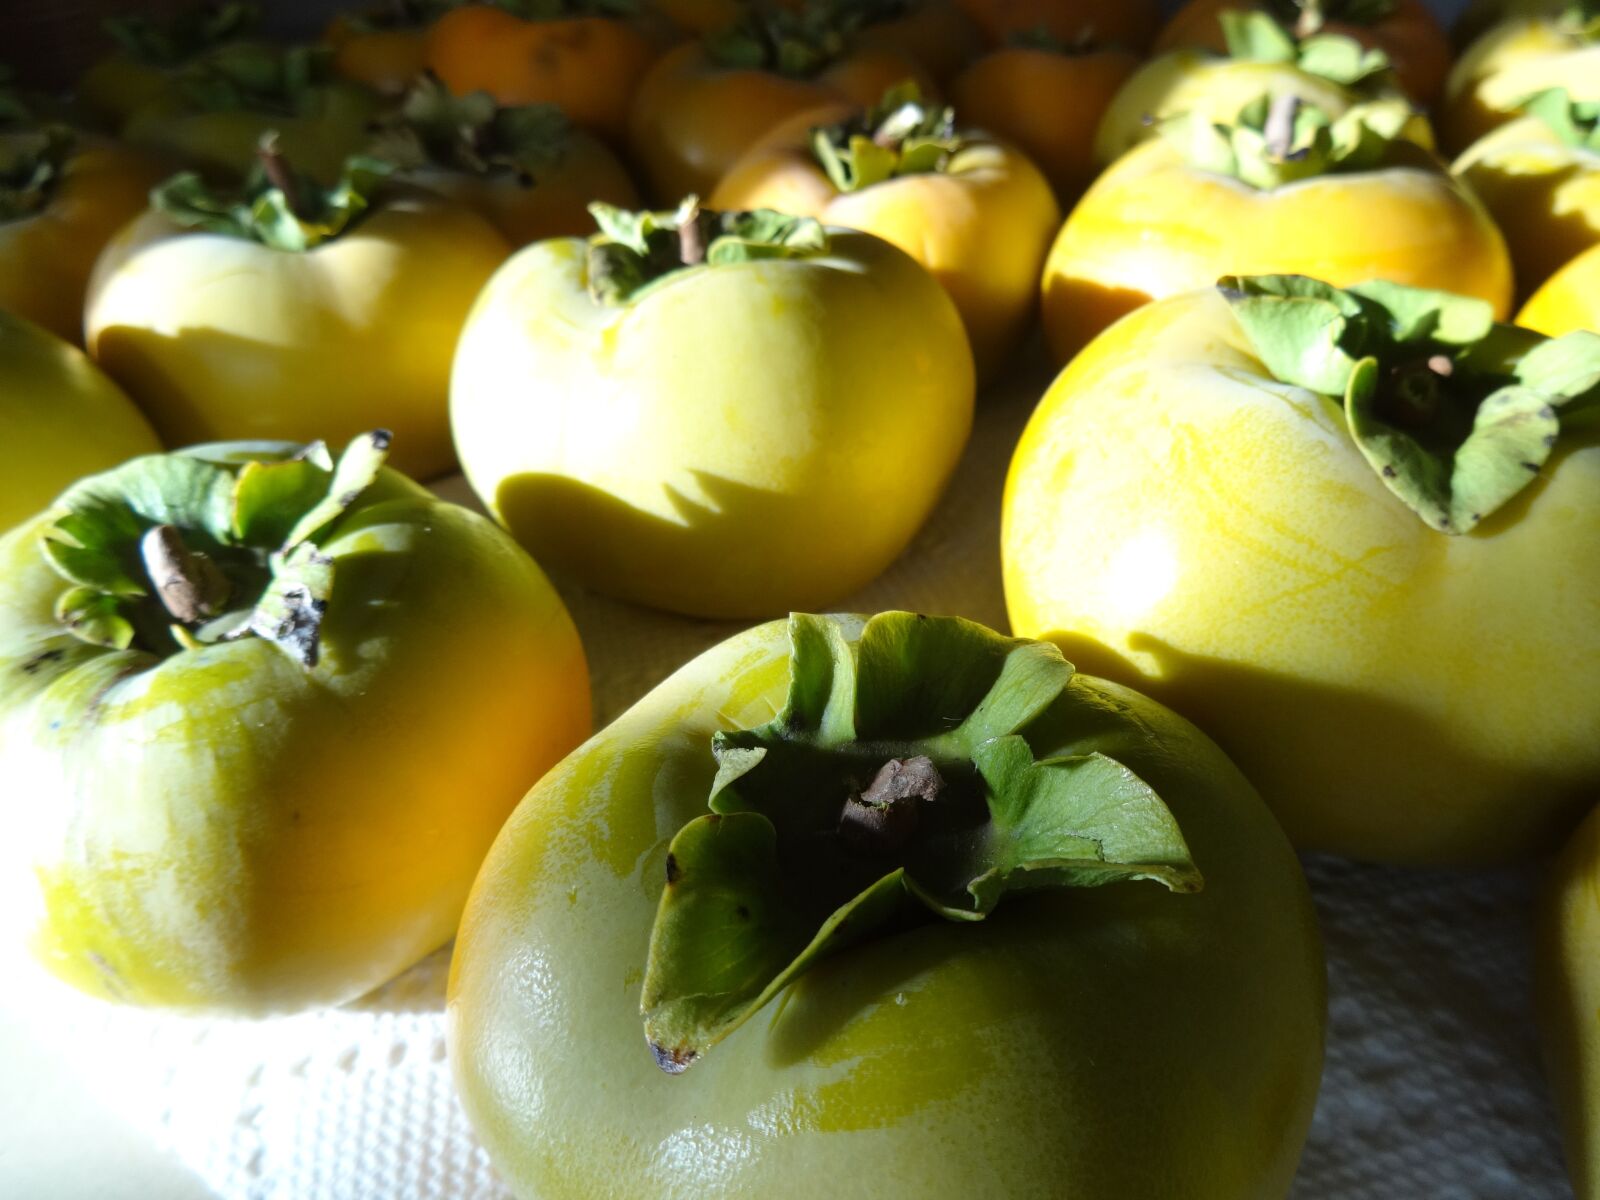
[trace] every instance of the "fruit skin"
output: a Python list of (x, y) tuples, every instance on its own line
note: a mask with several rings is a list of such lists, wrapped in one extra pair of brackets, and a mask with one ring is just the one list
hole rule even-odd
[[(739, 634), (692, 661), (552, 771), (513, 814), (479, 873), (457, 941), (448, 1006), (451, 1055), (465, 1108), (501, 1174), (519, 1196), (812, 1196), (824, 1187), (840, 1196), (1061, 1196), (1064, 1179), (1082, 1197), (1282, 1198), (1287, 1192), (1316, 1093), (1322, 1046), (1325, 984), (1314, 915), (1296, 859), (1248, 784), (1204, 736), (1173, 714), (1115, 685), (1077, 676), (1031, 739), (1041, 756), (1099, 744), (1153, 785), (1177, 816), (1206, 886), (1182, 898), (1139, 884), (1020, 898), (979, 927), (937, 921), (867, 943), (812, 968), (766, 1014), (751, 1020), (681, 1077), (663, 1075), (645, 1045), (638, 1011), (640, 980), (671, 835), (704, 809), (715, 766), (708, 749), (713, 730), (762, 724), (783, 704), (788, 673), (785, 622)], [(1085, 720), (1075, 738), (1058, 734), (1055, 715)]]
[(1600, 332), (1600, 245), (1580, 254), (1549, 278), (1529, 300), (1517, 316), (1516, 323), (1554, 337), (1582, 329)]
[(972, 362), (957, 312), (934, 280), (901, 251), (869, 235), (839, 229), (824, 256), (681, 270), (624, 306), (599, 305), (586, 293), (586, 242), (572, 238), (537, 243), (515, 255), (485, 288), (462, 333), (451, 386), (451, 419), (464, 471), (486, 506), (546, 565), (606, 594), (691, 615), (723, 617), (768, 616), (795, 608), (820, 609), (872, 580), (901, 552), (931, 509), (968, 440), (973, 402)]
[(1449, 75), (1436, 122), (1442, 145), (1458, 154), (1493, 129), (1518, 117), (1522, 101), (1545, 89), (1565, 88), (1574, 101), (1600, 100), (1600, 40), (1586, 39), (1558, 17), (1528, 17), (1496, 25), (1464, 51)]
[(333, 68), (340, 76), (360, 83), (385, 96), (400, 96), (427, 67), (426, 26), (366, 29), (352, 22), (347, 14), (334, 17), (324, 32), (322, 40), (334, 50)]
[[(1316, 32), (1345, 36), (1371, 48), (1382, 50), (1388, 57), (1404, 92), (1421, 106), (1435, 102), (1452, 64), (1449, 39), (1440, 23), (1423, 0), (1396, 0), (1391, 12), (1370, 25), (1331, 20), (1324, 22)], [(1227, 48), (1219, 18), (1223, 11), (1271, 11), (1261, 0), (1190, 0), (1170, 18), (1157, 37), (1152, 50), (1157, 54), (1183, 46), (1204, 47), (1222, 54)]]
[(1324, 175), (1263, 191), (1230, 177), (1190, 167), (1174, 147), (1159, 139), (1132, 150), (1100, 177), (1071, 213), (1050, 250), (1042, 278), (1042, 320), (1055, 361), (1065, 362), (1120, 316), (1149, 301), (1207, 286), (1225, 274), (1306, 274), (1341, 286), (1379, 279), (1482, 297), (1504, 318), (1512, 303), (1512, 269), (1503, 238), (1481, 205), (1429, 153), (1407, 143), (1396, 143), (1384, 169)]
[(335, 560), (335, 587), (323, 627), (321, 661), (309, 670), (269, 642), (253, 637), (159, 660), (138, 650), (109, 651), (77, 642), (51, 616), (62, 582), (46, 565), (35, 541), (44, 521), (26, 523), (0, 542), (0, 756), (6, 764), (13, 835), (5, 839), (6, 919), (19, 925), (42, 963), (75, 986), (110, 1000), (257, 1016), (350, 1000), (388, 979), (451, 937), (474, 872), (516, 796), (589, 730), (587, 678), (581, 647), (562, 603), (534, 563), (488, 522), (387, 471), (322, 543)]
[(1591, 812), (1567, 843), (1551, 869), (1537, 919), (1534, 961), (1534, 987), (1543, 1061), (1561, 1120), (1566, 1163), (1576, 1200), (1593, 1200), (1600, 1195), (1600, 1048), (1600, 900), (1600, 813)]
[(627, 124), (629, 101), (658, 52), (650, 38), (627, 22), (599, 16), (551, 20), (525, 20), (490, 5), (467, 5), (447, 12), (428, 31), (426, 49), (427, 65), (451, 91), (459, 95), (478, 90), (489, 92), (502, 106), (557, 103), (574, 123), (619, 143)]
[(1043, 171), (1063, 206), (1070, 206), (1100, 171), (1092, 154), (1097, 127), (1112, 98), (1138, 67), (1141, 60), (1128, 51), (1101, 50), (1084, 53), (1062, 53), (1019, 46), (997, 48), (972, 63), (951, 83), (950, 98), (961, 120), (996, 134), (1017, 146)]
[(448, 427), (449, 371), (456, 338), (478, 291), (511, 250), (504, 238), (479, 215), (429, 196), (400, 196), (379, 205), (340, 237), (300, 254), (275, 250), (248, 239), (181, 229), (159, 212), (147, 212), (116, 236), (98, 261), (90, 287), (86, 325), (89, 352), (138, 402), (170, 446), (234, 438), (323, 439), (339, 446), (363, 430), (382, 426), (395, 432), (393, 460), (401, 470), (425, 479), (447, 472), (455, 460)]
[[(66, 161), (45, 207), (33, 214), (0, 223), (0, 309), (33, 321), (66, 340), (82, 346), (85, 294), (96, 258), (115, 233), (146, 208), (150, 188), (168, 172), (145, 155), (101, 139), (80, 138)], [(24, 135), (0, 133), (0, 147)]]
[(854, 43), (862, 47), (879, 48), (901, 54), (921, 66), (943, 88), (983, 47), (983, 37), (978, 27), (955, 0), (917, 0), (904, 14), (867, 24), (855, 34)]
[(969, 337), (980, 378), (992, 378), (1008, 364), (1029, 326), (1035, 308), (1038, 274), (1062, 215), (1050, 187), (1037, 167), (1017, 149), (975, 131), (942, 171), (902, 176), (852, 192), (839, 192), (811, 151), (810, 129), (856, 118), (860, 110), (840, 106), (804, 114), (785, 124), (732, 166), (711, 197), (711, 207), (726, 210), (772, 208), (873, 234), (899, 247), (931, 272), (954, 300)]
[(900, 54), (880, 49), (854, 50), (810, 79), (794, 79), (767, 70), (723, 68), (713, 63), (701, 43), (689, 43), (665, 53), (645, 77), (634, 98), (629, 119), (628, 146), (648, 194), (672, 205), (689, 193), (708, 196), (737, 159), (777, 126), (801, 113), (841, 100), (861, 108), (876, 104), (888, 88), (910, 79), (929, 96), (935, 89), (922, 69)]
[(1402, 864), (1469, 864), (1527, 857), (1550, 847), (1573, 823), (1600, 785), (1600, 690), (1600, 557), (1590, 551), (1600, 499), (1600, 430), (1566, 431), (1538, 480), (1466, 536), (1437, 535), (1391, 494), (1355, 448), (1336, 402), (1271, 380), (1219, 292), (1206, 290), (1150, 304), (1123, 319), (1078, 355), (1041, 401), (1014, 455), (1004, 498), (1001, 553), (1008, 610), (1016, 636), (1051, 638), (1080, 668), (1139, 687), (1207, 729), (1258, 787), (1297, 846)]
[(403, 172), (404, 182), (474, 210), (493, 224), (514, 248), (551, 237), (587, 235), (595, 226), (586, 206), (595, 200), (631, 210), (639, 205), (637, 192), (623, 165), (603, 142), (575, 128), (568, 131), (561, 160), (527, 183), (507, 171), (478, 175), (456, 170), (423, 167)]
[(36, 325), (5, 312), (0, 312), (0, 391), (6, 398), (0, 419), (0, 533), (43, 510), (67, 486), (79, 479), (140, 455), (162, 449), (153, 429), (126, 395), (78, 349)]
[(1555, 272), (1589, 247), (1600, 243), (1600, 154), (1565, 145), (1543, 120), (1525, 116), (1491, 131), (1472, 145), (1451, 165), (1451, 171), (1478, 197), (1504, 235), (1512, 259), (1519, 298), (1529, 297)]

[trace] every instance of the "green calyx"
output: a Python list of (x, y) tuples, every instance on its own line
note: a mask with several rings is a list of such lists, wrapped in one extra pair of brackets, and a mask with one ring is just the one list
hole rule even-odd
[(57, 502), (64, 513), (43, 530), (39, 544), (47, 561), (69, 586), (58, 596), (55, 618), (81, 641), (118, 650), (136, 648), (158, 656), (252, 636), (269, 640), (308, 668), (318, 663), (320, 629), (334, 582), (333, 563), (318, 544), (377, 478), (391, 440), (387, 431), (375, 431), (354, 440), (335, 464), (323, 442), (283, 449), (227, 443), (138, 459), (73, 486)]
[(1303, 276), (1224, 277), (1218, 284), (1264, 365), (1276, 379), (1342, 400), (1350, 436), (1387, 488), (1432, 528), (1444, 534), (1465, 534), (1524, 489), (1542, 470), (1563, 431), (1600, 414), (1600, 334), (1577, 332), (1553, 339), (1494, 322), (1491, 307), (1482, 300), (1377, 281), (1342, 290)]
[(582, 17), (630, 18), (638, 15), (642, 10), (641, 0), (490, 0), (494, 5), (523, 19), (532, 21), (568, 19)]
[(597, 201), (588, 206), (602, 232), (590, 239), (587, 264), (587, 287), (596, 303), (618, 305), (639, 299), (649, 287), (681, 270), (703, 265), (713, 267), (767, 259), (798, 259), (826, 253), (829, 244), (825, 229), (816, 219), (792, 216), (771, 210), (713, 212), (700, 208), (697, 197), (689, 196), (675, 211), (631, 212)]
[(294, 116), (314, 111), (319, 93), (333, 78), (331, 48), (324, 46), (296, 46), (284, 48), (261, 43), (240, 43), (221, 47), (177, 72), (174, 79), (184, 107), (192, 111), (246, 111)]
[(1262, 96), (1243, 108), (1232, 123), (1218, 123), (1197, 112), (1184, 113), (1162, 122), (1159, 133), (1193, 168), (1232, 177), (1263, 191), (1317, 176), (1375, 170), (1383, 166), (1414, 114), (1409, 104), (1399, 99), (1373, 101), (1357, 105), (1336, 118), (1320, 107), (1286, 92), (1275, 97)]
[(370, 208), (374, 192), (393, 169), (393, 164), (364, 154), (347, 158), (338, 180), (330, 186), (294, 169), (277, 150), (276, 136), (269, 133), (263, 140), (256, 163), (237, 190), (218, 190), (191, 171), (174, 175), (151, 191), (151, 205), (182, 226), (253, 240), (281, 252), (306, 252), (344, 233)]
[(425, 29), (446, 13), (459, 6), (462, 0), (389, 0), (361, 12), (345, 14), (343, 20), (347, 28), (356, 33), (373, 33), (391, 31)]
[(433, 166), (479, 175), (512, 174), (530, 183), (562, 162), (568, 151), (572, 125), (559, 108), (551, 103), (501, 108), (491, 94), (479, 91), (456, 97), (433, 76), (416, 81), (396, 113), (382, 122), (368, 150), (375, 156), (405, 170)]
[(75, 139), (70, 130), (61, 126), (48, 126), (42, 129), (6, 134), (0, 141), (0, 223), (34, 216), (48, 205), (74, 147)]
[(943, 171), (963, 142), (955, 127), (954, 108), (925, 103), (916, 84), (908, 82), (888, 89), (880, 103), (853, 120), (811, 130), (811, 150), (836, 188), (843, 192), (852, 192), (904, 175)]
[(750, 6), (732, 27), (704, 38), (703, 43), (708, 59), (722, 68), (768, 70), (795, 79), (810, 78), (839, 58), (846, 49), (847, 37), (835, 14), (824, 6), (809, 6), (799, 11), (780, 7)]
[(1564, 145), (1594, 153), (1600, 153), (1600, 101), (1574, 101), (1565, 88), (1554, 88), (1539, 92), (1529, 98), (1520, 106), (1526, 113), (1539, 119), (1557, 136)]
[(102, 24), (103, 30), (125, 54), (139, 62), (165, 68), (178, 66), (231, 39), (238, 38), (255, 27), (260, 16), (257, 5), (249, 3), (204, 3), (180, 8), (164, 21), (141, 15), (126, 15), (107, 18)]
[(1264, 9), (1299, 37), (1307, 37), (1320, 31), (1327, 22), (1332, 21), (1347, 25), (1372, 26), (1392, 15), (1396, 7), (1396, 0), (1267, 0)]
[(784, 709), (765, 727), (715, 734), (711, 748), (718, 765), (706, 814), (684, 826), (670, 842), (664, 889), (652, 931), (641, 1002), (646, 1037), (659, 1065), (670, 1074), (684, 1070), (819, 960), (836, 951), (931, 918), (982, 921), (1009, 893), (1147, 879), (1178, 892), (1198, 891), (1202, 882), (1175, 819), (1152, 789), (1118, 761), (1098, 753), (1038, 760), (1024, 734), (1066, 689), (1074, 671), (1052, 644), (1007, 638), (971, 621), (894, 612), (872, 617), (853, 646), (833, 617), (791, 616), (790, 685)]
[(1286, 64), (1344, 87), (1367, 88), (1393, 81), (1390, 60), (1381, 50), (1365, 47), (1348, 36), (1321, 33), (1298, 37), (1265, 12), (1228, 10), (1219, 15), (1230, 57), (1241, 60)]

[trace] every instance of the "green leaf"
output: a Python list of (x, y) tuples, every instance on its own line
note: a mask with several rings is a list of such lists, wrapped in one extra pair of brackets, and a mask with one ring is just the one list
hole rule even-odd
[(233, 536), (240, 542), (274, 548), (284, 545), (295, 522), (327, 496), (332, 475), (308, 457), (275, 462), (252, 461), (244, 465), (238, 473), (233, 495), (234, 509), (232, 524)]
[(558, 106), (549, 103), (501, 108), (491, 94), (479, 90), (457, 97), (432, 75), (422, 76), (410, 87), (399, 109), (380, 121), (368, 148), (370, 155), (408, 170), (432, 164), (477, 175), (516, 174), (535, 180), (564, 161), (570, 150), (572, 125)]
[(314, 539), (354, 505), (377, 478), (385, 462), (392, 440), (391, 432), (379, 429), (363, 434), (352, 440), (338, 459), (322, 498), (299, 517), (283, 540), (283, 549), (290, 550)]
[[(587, 263), (587, 287), (596, 303), (621, 304), (635, 299), (654, 283), (681, 270), (702, 265), (717, 267), (763, 259), (807, 257), (827, 252), (827, 233), (817, 221), (766, 210), (715, 213), (700, 209), (697, 197), (689, 196), (673, 211), (630, 212), (597, 201), (588, 206), (602, 232), (591, 240)], [(703, 259), (685, 263), (684, 228), (693, 223), (696, 243), (704, 248)]]
[(1517, 107), (1543, 122), (1564, 145), (1593, 152), (1600, 152), (1600, 101), (1574, 101), (1565, 88), (1551, 88), (1536, 93), (1521, 102)]
[(254, 240), (282, 252), (302, 253), (340, 236), (366, 212), (379, 185), (394, 170), (391, 163), (360, 154), (346, 159), (338, 180), (330, 187), (276, 159), (283, 176), (274, 180), (274, 168), (266, 164), (276, 156), (274, 134), (263, 141), (262, 161), (256, 164), (237, 191), (218, 191), (194, 172), (180, 172), (152, 190), (151, 204), (180, 226)]
[(59, 596), (54, 611), (55, 620), (67, 627), (79, 640), (90, 644), (118, 650), (128, 649), (134, 638), (134, 626), (122, 615), (122, 600), (117, 596), (88, 586), (69, 588)]
[(155, 66), (170, 68), (196, 56), (226, 40), (240, 36), (255, 26), (259, 18), (258, 6), (248, 3), (195, 3), (179, 8), (163, 21), (143, 15), (131, 14), (105, 18), (101, 28), (125, 54), (139, 62)]
[(1296, 44), (1293, 35), (1268, 14), (1260, 11), (1227, 9), (1218, 14), (1228, 54), (1232, 58), (1251, 61), (1287, 63), (1294, 62), (1296, 57)]
[(842, 192), (857, 191), (902, 175), (942, 171), (963, 143), (956, 131), (952, 107), (924, 103), (916, 85), (910, 81), (889, 88), (878, 104), (852, 120), (811, 130), (812, 151), (833, 184)]
[(701, 40), (710, 63), (728, 70), (752, 69), (769, 70), (795, 80), (811, 78), (839, 57), (845, 49), (846, 28), (841, 26), (837, 13), (823, 4), (794, 9), (773, 5), (747, 5), (733, 26)]
[(718, 733), (712, 741), (719, 768), (710, 799), (711, 814), (689, 822), (669, 844), (666, 881), (652, 934), (641, 1004), (647, 1039), (664, 1070), (683, 1071), (817, 961), (850, 945), (932, 917), (971, 922), (984, 918), (1007, 892), (1148, 878), (1177, 891), (1197, 891), (1201, 882), (1175, 821), (1157, 795), (1127, 768), (1100, 753), (1037, 763), (1021, 731), (1052, 706), (1073, 673), (1053, 645), (1006, 638), (970, 621), (889, 612), (870, 619), (853, 645), (835, 619), (796, 614), (790, 620), (791, 672), (788, 700), (775, 720), (757, 729)]
[(1352, 38), (1343, 35), (1314, 33), (1299, 39), (1268, 12), (1227, 10), (1218, 14), (1229, 56), (1235, 59), (1271, 63), (1292, 64), (1303, 71), (1346, 87), (1354, 87), (1387, 80), (1392, 64), (1382, 51), (1364, 46)]
[(974, 760), (989, 789), (991, 819), (983, 846), (974, 854), (967, 891), (977, 912), (989, 913), (1006, 892), (1055, 887), (1090, 887), (1123, 880), (1153, 880), (1175, 892), (1197, 892), (1203, 883), (1174, 817), (1152, 788), (1121, 763), (1099, 753), (1036, 762), (1026, 740), (1015, 735), (988, 740), (974, 749)]
[(41, 129), (10, 134), (0, 144), (0, 224), (38, 214), (49, 204), (66, 164), (76, 145), (76, 136), (67, 127), (51, 125)]
[(1345, 345), (1352, 321), (1362, 320), (1365, 310), (1356, 296), (1304, 276), (1227, 277), (1218, 283), (1258, 356), (1274, 378), (1329, 395), (1343, 395), (1357, 359)]

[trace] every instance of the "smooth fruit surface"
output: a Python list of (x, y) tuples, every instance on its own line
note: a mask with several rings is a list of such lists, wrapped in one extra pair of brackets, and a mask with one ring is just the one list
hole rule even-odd
[(1153, 141), (1135, 148), (1098, 179), (1071, 213), (1051, 248), (1042, 279), (1042, 319), (1055, 359), (1063, 363), (1120, 316), (1147, 302), (1210, 285), (1225, 274), (1304, 274), (1342, 286), (1377, 279), (1482, 297), (1504, 318), (1512, 302), (1512, 267), (1503, 239), (1482, 206), (1425, 151), (1400, 143), (1383, 169), (1323, 175), (1264, 190), (1227, 176), (1193, 167), (1166, 141)]
[(149, 424), (123, 392), (80, 351), (25, 320), (0, 311), (0, 391), (5, 397), (0, 419), (0, 533), (43, 510), (69, 483), (138, 455), (157, 452), (161, 446)]
[(1468, 535), (1439, 535), (1394, 496), (1353, 444), (1337, 401), (1276, 382), (1258, 360), (1222, 294), (1210, 289), (1145, 306), (1107, 330), (1053, 384), (1018, 444), (1007, 483), (1001, 540), (1007, 605), (1016, 635), (1052, 639), (1083, 669), (1139, 687), (1209, 730), (1258, 787), (1298, 846), (1401, 863), (1469, 863), (1531, 855), (1549, 847), (1571, 824), (1600, 784), (1600, 688), (1600, 557), (1593, 552), (1600, 501), (1600, 435), (1592, 425), (1566, 431), (1538, 478)]
[(1281, 1200), (1287, 1193), (1318, 1085), (1323, 1025), (1323, 971), (1313, 911), (1296, 859), (1248, 784), (1207, 739), (1175, 715), (1118, 686), (1077, 676), (1029, 736), (1039, 753), (1111, 752), (1159, 789), (1181, 826), (1206, 885), (1190, 897), (1135, 883), (1021, 898), (980, 925), (935, 921), (864, 943), (810, 968), (777, 1001), (680, 1077), (662, 1074), (641, 1035), (639, 987), (673, 833), (704, 808), (716, 765), (708, 748), (713, 731), (763, 724), (784, 704), (788, 653), (785, 622), (743, 632), (685, 666), (548, 775), (508, 821), (475, 885), (456, 948), (449, 1000), (451, 1053), (465, 1108), (501, 1174), (520, 1197), (657, 1196), (839, 1196), (1182, 1197), (1186, 1200)]
[(1517, 323), (1550, 336), (1558, 336), (1579, 329), (1600, 332), (1600, 245), (1580, 254), (1548, 279), (1530, 299), (1517, 316)]
[(318, 541), (333, 573), (332, 596), (321, 619), (320, 654), (310, 667), (256, 635), (168, 654), (80, 642), (54, 615), (64, 583), (41, 555), (40, 534), (59, 512), (21, 526), (0, 542), (0, 751), (6, 765), (11, 836), (4, 840), (5, 913), (47, 968), (88, 993), (123, 1002), (259, 1015), (347, 1001), (380, 984), (450, 938), (481, 857), (519, 794), (589, 729), (587, 675), (576, 633), (558, 597), (533, 562), (491, 523), (385, 471)]
[(970, 352), (955, 309), (934, 280), (901, 251), (867, 234), (838, 230), (823, 256), (687, 269), (661, 279), (637, 299), (620, 305), (596, 302), (587, 291), (587, 243), (573, 238), (538, 243), (517, 254), (487, 285), (463, 332), (452, 383), (452, 422), (465, 473), (486, 505), (543, 563), (607, 594), (699, 616), (760, 616), (833, 602), (876, 576), (901, 551), (927, 515), (968, 439), (973, 390)]
[(448, 428), (448, 379), (456, 338), (479, 289), (511, 251), (503, 237), (477, 214), (432, 198), (403, 198), (382, 205), (341, 236), (302, 254), (277, 250), (244, 238), (180, 229), (159, 212), (141, 217), (116, 237), (96, 266), (87, 312), (88, 347), (95, 360), (135, 397), (170, 446), (236, 438), (345, 441), (364, 429), (380, 426), (394, 431), (396, 464), (423, 479), (444, 473), (455, 461)]

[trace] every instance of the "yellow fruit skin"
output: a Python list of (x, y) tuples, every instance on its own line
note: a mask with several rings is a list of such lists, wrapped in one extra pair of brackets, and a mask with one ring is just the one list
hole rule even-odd
[(1600, 244), (1600, 154), (1565, 145), (1542, 120), (1526, 116), (1489, 132), (1460, 156), (1450, 169), (1481, 201), (1505, 237), (1512, 261), (1519, 296), (1526, 298), (1539, 288), (1555, 271), (1592, 245)]
[(0, 448), (0, 533), (46, 508), (60, 492), (81, 477), (109, 468), (138, 455), (157, 452), (162, 448), (152, 428), (125, 394), (80, 351), (37, 326), (0, 311)]
[(1120, 321), (1079, 355), (1042, 400), (1015, 452), (1004, 499), (1002, 550), (1007, 606), (1016, 635), (1054, 639), (1080, 668), (1139, 687), (1207, 729), (1258, 787), (1297, 845), (1398, 864), (1465, 864), (1509, 859), (1549, 849), (1600, 787), (1600, 556), (1593, 552), (1600, 501), (1600, 429), (1570, 429), (1536, 481), (1467, 536), (1438, 535), (1390, 493), (1351, 441), (1338, 403), (1270, 380), (1220, 294), (1209, 290), (1151, 304)]
[(479, 289), (511, 251), (503, 237), (477, 214), (428, 197), (387, 201), (339, 237), (301, 254), (279, 251), (244, 238), (180, 229), (158, 212), (139, 218), (112, 241), (96, 266), (87, 306), (89, 353), (136, 399), (169, 445), (232, 439), (324, 440), (340, 446), (363, 430), (384, 426), (396, 434), (391, 462), (407, 473), (425, 479), (447, 472), (455, 460), (448, 427), (448, 379), (456, 338)]
[[(1020, 898), (980, 926), (935, 922), (849, 950), (813, 969), (681, 1077), (664, 1076), (645, 1045), (638, 1009), (641, 978), (671, 835), (704, 809), (715, 766), (708, 749), (712, 732), (767, 722), (783, 703), (787, 676), (786, 625), (778, 622), (743, 632), (691, 662), (547, 775), (508, 821), (475, 884), (457, 941), (448, 1006), (452, 1061), (465, 1107), (501, 1175), (522, 1198), (689, 1197), (839, 1197), (1178, 1198), (1185, 1200), (1283, 1200), (1317, 1091), (1323, 1024), (1323, 973), (1315, 920), (1296, 861), (1247, 783), (1194, 727), (1116, 685), (1075, 677), (1065, 704), (1097, 733), (1121, 725), (1115, 753), (1168, 799), (1206, 881), (1198, 895), (1177, 897), (1138, 883)], [(1039, 752), (1072, 752), (1085, 725)]]
[(1441, 143), (1457, 154), (1495, 128), (1516, 118), (1522, 102), (1542, 89), (1565, 88), (1574, 100), (1600, 100), (1600, 41), (1586, 42), (1559, 17), (1527, 17), (1508, 21), (1489, 30), (1464, 52), (1449, 75), (1437, 119)]
[(1579, 827), (1553, 865), (1538, 920), (1535, 947), (1535, 995), (1543, 1059), (1561, 1120), (1566, 1161), (1576, 1200), (1600, 1199), (1600, 812), (1592, 813)]
[(1017, 150), (979, 135), (952, 155), (945, 171), (903, 176), (852, 192), (839, 193), (811, 152), (808, 132), (815, 125), (849, 117), (851, 109), (806, 113), (763, 142), (733, 166), (713, 194), (710, 207), (727, 210), (772, 208), (867, 232), (893, 243), (930, 271), (951, 296), (967, 329), (980, 378), (991, 378), (1009, 363), (1033, 315), (1040, 269), (1061, 215), (1050, 186), (1036, 166)]
[(91, 654), (42, 686), (41, 646), (81, 654), (51, 615), (63, 582), (42, 562), (32, 521), (0, 541), (0, 748), (8, 771), (11, 832), (0, 851), (5, 921), (18, 923), (37, 957), (56, 974), (91, 994), (132, 1003), (256, 1015), (345, 1002), (373, 988), (450, 938), (481, 857), (521, 792), (590, 730), (587, 673), (577, 635), (557, 595), (535, 565), (488, 522), (389, 473), (375, 485), (383, 501), (348, 518), (322, 546), (335, 560), (335, 587), (323, 628), (321, 660), (310, 670), (267, 641), (250, 638), (159, 660), (135, 650)]
[[(95, 259), (115, 233), (147, 207), (149, 190), (167, 172), (146, 157), (114, 144), (86, 139), (70, 155), (45, 207), (32, 215), (0, 223), (0, 309), (35, 322), (61, 338), (82, 346), (85, 294)], [(0, 133), (0, 146), (10, 139)]]
[(875, 237), (838, 229), (825, 256), (796, 260), (767, 260), (680, 272), (628, 305), (600, 305), (587, 294), (586, 243), (575, 238), (541, 242), (518, 253), (487, 285), (463, 332), (452, 383), (452, 421), (464, 471), (483, 502), (541, 562), (607, 594), (698, 616), (760, 616), (824, 607), (876, 577), (907, 544), (942, 490), (969, 436), (973, 396), (972, 362), (956, 310), (932, 278), (903, 253)]
[(1227, 176), (1191, 168), (1172, 145), (1156, 140), (1137, 147), (1105, 172), (1074, 209), (1051, 248), (1042, 279), (1042, 320), (1055, 359), (1063, 363), (1115, 320), (1143, 303), (1211, 285), (1224, 274), (1306, 274), (1342, 286), (1378, 279), (1478, 296), (1492, 303), (1498, 317), (1508, 316), (1512, 297), (1511, 263), (1502, 237), (1483, 209), (1426, 150), (1398, 143), (1390, 165), (1379, 170), (1320, 176), (1264, 192)]
[(1600, 245), (1580, 254), (1549, 278), (1531, 298), (1517, 316), (1517, 323), (1550, 336), (1560, 336), (1579, 329), (1600, 332)]

